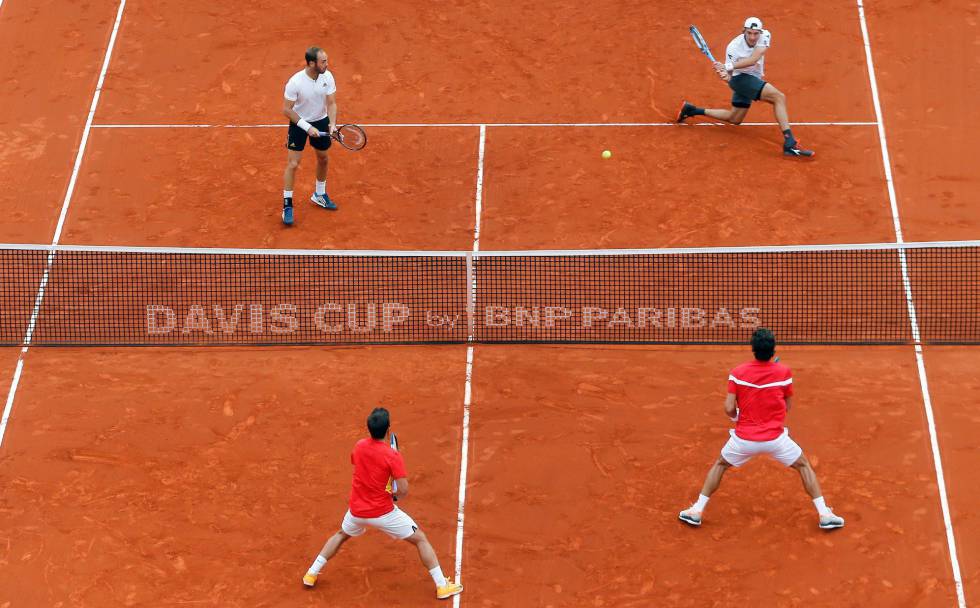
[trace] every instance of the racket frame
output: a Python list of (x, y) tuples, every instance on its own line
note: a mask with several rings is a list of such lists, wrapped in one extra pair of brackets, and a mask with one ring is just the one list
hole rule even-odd
[(699, 30), (695, 25), (692, 25), (688, 28), (690, 33), (700, 51), (710, 59), (713, 63), (717, 63), (717, 62), (703, 36)]

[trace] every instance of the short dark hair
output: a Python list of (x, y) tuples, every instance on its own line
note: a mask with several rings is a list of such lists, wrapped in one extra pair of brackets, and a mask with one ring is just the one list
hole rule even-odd
[(755, 358), (760, 361), (768, 361), (773, 357), (776, 343), (774, 335), (772, 331), (766, 328), (759, 328), (754, 331), (751, 340), (751, 345)]
[(387, 409), (379, 407), (373, 410), (367, 419), (367, 427), (373, 439), (383, 439), (386, 435), (390, 425), (390, 417)]
[(315, 63), (318, 61), (318, 54), (323, 50), (316, 46), (311, 46), (306, 50), (305, 55), (305, 59), (308, 66), (310, 62)]

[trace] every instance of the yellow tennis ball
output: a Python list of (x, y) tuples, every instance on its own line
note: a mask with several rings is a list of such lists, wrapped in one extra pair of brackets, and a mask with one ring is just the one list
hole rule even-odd
[(608, 159), (612, 157), (612, 152), (608, 150), (604, 150), (601, 155), (603, 159)]

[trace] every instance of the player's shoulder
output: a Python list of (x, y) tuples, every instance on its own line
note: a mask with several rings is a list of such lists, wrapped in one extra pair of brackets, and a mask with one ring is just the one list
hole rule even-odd
[(358, 440), (353, 447), (353, 451), (358, 452), (368, 450), (372, 448), (374, 443), (374, 440), (365, 437)]
[(288, 80), (289, 83), (297, 83), (301, 82), (301, 78), (305, 76), (305, 69), (301, 69), (290, 76)]
[(739, 378), (744, 375), (747, 370), (753, 365), (754, 361), (747, 361), (738, 365), (731, 369), (729, 375), (734, 377)]
[(332, 89), (336, 89), (336, 81), (334, 75), (328, 70), (319, 76), (317, 80), (317, 84), (322, 87), (329, 90)]
[(792, 377), (792, 371), (790, 367), (782, 363), (778, 362), (773, 363), (776, 372), (784, 378), (788, 378)]

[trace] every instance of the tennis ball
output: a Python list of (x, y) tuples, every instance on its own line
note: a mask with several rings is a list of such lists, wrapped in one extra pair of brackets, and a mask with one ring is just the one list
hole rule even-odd
[(612, 157), (612, 152), (608, 150), (604, 150), (601, 155), (603, 159), (608, 159)]

